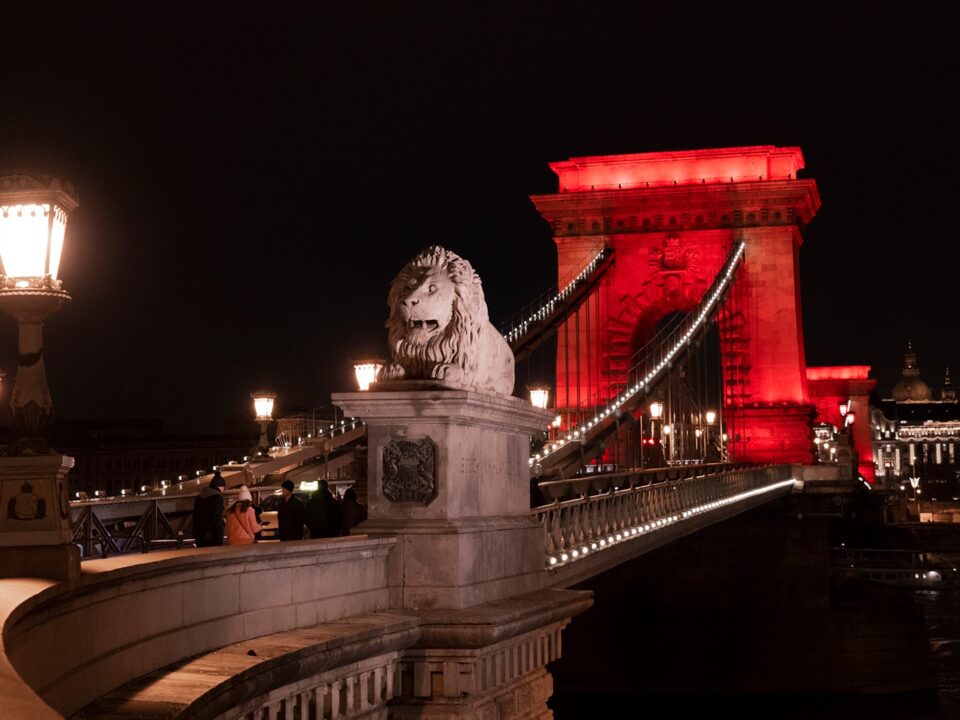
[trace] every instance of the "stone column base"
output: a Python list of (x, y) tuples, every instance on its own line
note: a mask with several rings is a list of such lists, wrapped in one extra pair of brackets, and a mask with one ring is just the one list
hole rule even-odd
[(54, 453), (35, 455), (9, 456), (0, 457), (0, 577), (37, 577), (64, 580), (80, 577), (80, 549), (73, 544), (69, 502), (65, 477), (74, 464), (73, 458)]
[(545, 665), (561, 656), (561, 633), (573, 617), (591, 606), (592, 593), (580, 591), (545, 590), (539, 592), (495, 602), (465, 610), (434, 610), (420, 613), (422, 634), (416, 646), (405, 651), (400, 662), (400, 695), (390, 703), (390, 717), (405, 720), (416, 718), (500, 720), (528, 720), (553, 717), (546, 700), (552, 695), (553, 683)]
[(491, 720), (547, 720), (553, 718), (553, 711), (546, 705), (553, 692), (553, 678), (545, 669), (539, 668), (497, 688), (497, 692), (478, 697), (466, 696), (454, 699), (444, 699), (439, 701), (397, 700), (390, 704), (389, 717), (394, 720), (452, 719)]
[(440, 608), (467, 608), (507, 597), (527, 594), (543, 587), (545, 579), (543, 568), (543, 529), (530, 515), (446, 520), (370, 520), (361, 524), (356, 531), (368, 535), (393, 535), (399, 540), (389, 559), (388, 579), (393, 607), (417, 610)]
[(43, 578), (58, 580), (72, 580), (80, 577), (80, 549), (74, 545), (40, 545), (38, 546), (17, 546), (0, 548), (0, 578), (24, 577)]

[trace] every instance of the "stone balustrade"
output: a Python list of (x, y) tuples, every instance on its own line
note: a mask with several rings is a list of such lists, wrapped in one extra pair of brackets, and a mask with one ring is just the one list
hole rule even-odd
[(328, 540), (169, 551), (86, 562), (80, 580), (66, 583), (37, 579), (11, 579), (0, 581), (0, 617), (4, 623), (0, 651), (0, 694), (4, 720), (66, 717), (125, 683), (176, 661), (241, 641), (388, 609), (387, 557), (396, 539), (355, 536)]
[(787, 494), (795, 488), (794, 468), (789, 465), (742, 467), (698, 474), (695, 470), (678, 479), (662, 479), (652, 482), (650, 472), (579, 478), (550, 483), (547, 492), (558, 499), (530, 511), (541, 523), (546, 555), (544, 561), (554, 587), (566, 587), (634, 556), (655, 548), (678, 537), (770, 500), (774, 494)]

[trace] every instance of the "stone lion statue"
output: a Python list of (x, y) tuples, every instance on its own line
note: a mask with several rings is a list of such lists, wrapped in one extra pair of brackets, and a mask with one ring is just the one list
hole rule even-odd
[(386, 325), (392, 361), (381, 370), (379, 380), (435, 380), (456, 387), (511, 394), (514, 386), (514, 357), (509, 345), (489, 321), (480, 279), (468, 261), (439, 246), (431, 246), (422, 251), (403, 268), (391, 284), (388, 296), (389, 316)]

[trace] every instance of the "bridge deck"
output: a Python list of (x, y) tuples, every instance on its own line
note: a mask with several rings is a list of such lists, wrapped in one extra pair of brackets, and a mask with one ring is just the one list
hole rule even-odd
[[(372, 709), (395, 696), (397, 663), (396, 651), (412, 643), (419, 635), (419, 621), (413, 617), (386, 612), (379, 612), (247, 640), (192, 657), (144, 675), (96, 700), (73, 717), (78, 719), (175, 718), (188, 709), (211, 717), (263, 695), (265, 690), (280, 683), (290, 687), (276, 694), (275, 707), (289, 702), (288, 717), (292, 716), (294, 704), (319, 702), (330, 707), (330, 718), (347, 711)], [(323, 675), (344, 675), (331, 670), (359, 662), (356, 680), (368, 692), (359, 692), (347, 682)], [(366, 669), (360, 667), (367, 658), (373, 660)], [(322, 712), (315, 717), (328, 717)]]

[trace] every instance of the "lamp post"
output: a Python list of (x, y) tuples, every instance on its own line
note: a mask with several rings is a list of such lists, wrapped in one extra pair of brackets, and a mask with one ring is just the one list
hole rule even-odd
[[(704, 415), (707, 426), (704, 441), (704, 453), (706, 462), (710, 462), (714, 459), (711, 451), (716, 447), (713, 439), (714, 435), (713, 426), (717, 419), (717, 413), (713, 410), (707, 410)], [(717, 461), (722, 459), (721, 453), (717, 451)]]
[(671, 464), (672, 460), (672, 446), (671, 439), (672, 427), (668, 424), (664, 424), (662, 427), (663, 437), (664, 437), (663, 441), (665, 453), (665, 457), (667, 464)]
[(378, 375), (385, 363), (383, 359), (372, 357), (356, 358), (352, 363), (359, 391), (365, 392), (369, 390), (370, 385), (375, 382)]
[(255, 418), (260, 427), (260, 435), (257, 448), (254, 454), (254, 461), (262, 462), (269, 459), (269, 442), (267, 432), (268, 426), (273, 420), (272, 415), (276, 393), (265, 391), (250, 393), (254, 402)]
[(662, 416), (664, 405), (661, 401), (655, 401), (650, 403), (649, 409), (651, 420), (651, 435), (655, 441), (656, 439), (656, 421), (660, 419)]
[(21, 575), (65, 579), (79, 575), (79, 554), (71, 539), (68, 494), (64, 479), (74, 460), (55, 452), (48, 443), (53, 407), (45, 372), (43, 340), (44, 319), (71, 300), (58, 277), (68, 216), (78, 205), (75, 188), (63, 177), (10, 174), (0, 178), (0, 307), (16, 319), (18, 326), (17, 372), (10, 399), (16, 439), (3, 450), (0, 460), (0, 503), (5, 521), (0, 522), (0, 545), (3, 549), (0, 576)]
[[(537, 408), (546, 410), (549, 406), (551, 386), (543, 383), (538, 383), (528, 386), (529, 397), (531, 405)], [(542, 436), (542, 440), (538, 439), (534, 445), (540, 446), (541, 442), (545, 442), (549, 440), (552, 432), (548, 429)], [(550, 427), (556, 427), (552, 422)]]
[(661, 401), (652, 401), (648, 407), (650, 418), (650, 438), (651, 452), (655, 453), (654, 449), (656, 446), (658, 441), (656, 423), (662, 416), (664, 405)]

